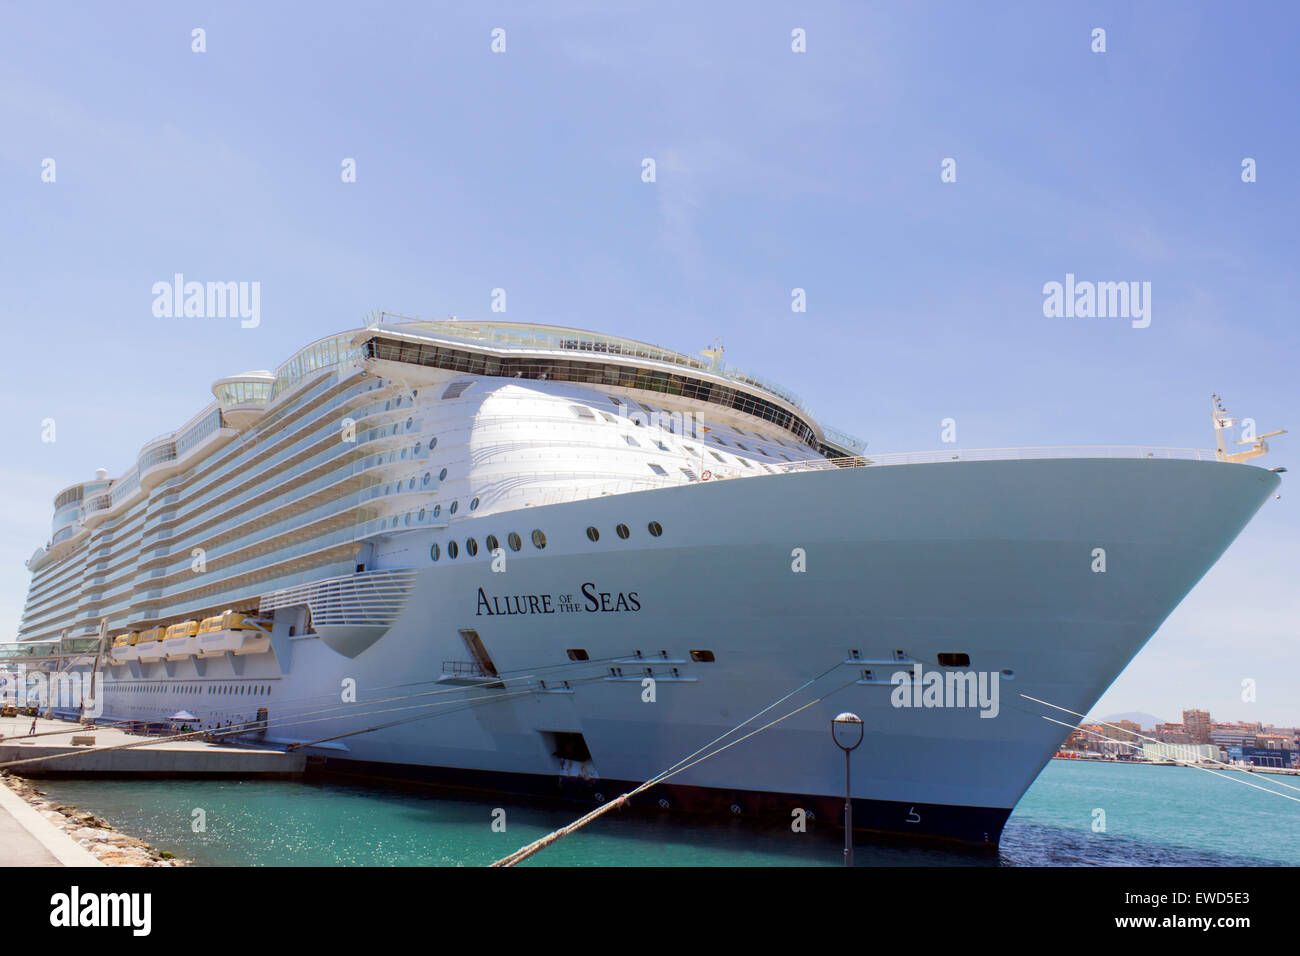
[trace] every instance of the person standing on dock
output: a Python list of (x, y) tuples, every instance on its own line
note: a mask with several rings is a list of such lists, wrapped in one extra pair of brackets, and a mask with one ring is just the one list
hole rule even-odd
[(33, 717), (32, 723), (28, 735), (35, 735), (37, 732), (37, 718)]

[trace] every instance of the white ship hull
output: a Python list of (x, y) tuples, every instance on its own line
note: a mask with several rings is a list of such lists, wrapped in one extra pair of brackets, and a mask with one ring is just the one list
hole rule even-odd
[[(110, 666), (104, 697), (104, 719), (158, 720), (183, 707), (207, 726), (254, 719), (260, 706), (268, 709), (273, 740), (326, 741), (309, 750), (342, 767), (484, 787), (608, 799), (663, 770), (813, 678), (821, 679), (726, 739), (730, 741), (825, 694), (819, 702), (647, 792), (645, 801), (785, 818), (797, 807), (835, 816), (842, 802), (845, 759), (830, 737), (830, 720), (844, 710), (862, 716), (866, 736), (852, 759), (856, 826), (996, 845), (1003, 822), (1068, 732), (1042, 716), (1063, 717), (1022, 694), (1085, 714), (1272, 492), (1279, 476), (1253, 466), (1180, 460), (1065, 459), (942, 463), (828, 470), (654, 490), (466, 518), (455, 527), (460, 539), (519, 531), (526, 543), (495, 573), (489, 556), (429, 559), (434, 531), (403, 533), (390, 551), (377, 546), (370, 568), (416, 568), (404, 605), (389, 629), (353, 657), (337, 653), (320, 635), (288, 635), (288, 615), (279, 610), (267, 652)], [(969, 655), (968, 671), (997, 673), (998, 714), (983, 718), (976, 707), (897, 707), (889, 679), (910, 668), (896, 657), (934, 668), (941, 652)], [(503, 681), (499, 686), (439, 681), (447, 662), (468, 660), (462, 629), (476, 631)], [(557, 755), (557, 735), (580, 735), (592, 758), (583, 766)], [(545, 528), (545, 551), (527, 543), (532, 528)], [(644, 676), (654, 677), (654, 702), (644, 701)], [(691, 650), (711, 650), (713, 662), (692, 661)], [(569, 649), (585, 649), (591, 660), (573, 663)], [(1105, 551), (1105, 572), (1095, 571), (1097, 548)], [(646, 533), (649, 521), (662, 524), (662, 537)], [(619, 522), (632, 530), (626, 541), (614, 533)], [(352, 680), (357, 702), (342, 702)], [(793, 570), (801, 548), (806, 570)]]

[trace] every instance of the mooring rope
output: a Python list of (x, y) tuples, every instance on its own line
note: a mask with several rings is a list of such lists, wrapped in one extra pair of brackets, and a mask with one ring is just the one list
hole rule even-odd
[(699, 756), (704, 751), (760, 716), (841, 666), (838, 661), (834, 666), (765, 707), (757, 713), (633, 789), (617, 797), (569, 824), (492, 863), (490, 867), (512, 867), (557, 841), (581, 828), (610, 810), (624, 806), (634, 796), (698, 764), (803, 711), (856, 682), (852, 680), (713, 751)]

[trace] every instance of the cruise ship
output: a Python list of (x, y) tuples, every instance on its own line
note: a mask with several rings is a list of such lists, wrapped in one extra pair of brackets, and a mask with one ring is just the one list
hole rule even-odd
[(725, 363), (720, 348), (687, 355), (616, 336), (541, 324), (415, 319), (376, 313), (358, 328), (314, 342), (272, 371), (243, 372), (214, 382), (211, 402), (180, 428), (147, 442), (121, 478), (102, 470), (56, 494), (51, 539), (28, 560), (31, 585), (10, 661), (97, 675), (93, 710), (101, 721), (159, 723), (183, 711), (203, 730), (245, 729), (257, 739), (302, 749), (328, 770), (599, 804), (675, 765), (681, 772), (637, 798), (649, 806), (788, 822), (801, 813), (838, 825), (844, 800), (845, 759), (830, 732), (836, 714), (860, 715), (864, 738), (851, 756), (854, 828), (996, 846), (1008, 815), (1069, 732), (1041, 702), (1085, 714), (1280, 484), (1280, 472), (1245, 463), (1268, 446), (1230, 455), (1220, 431), (1219, 449), (1053, 448), (881, 455), (818, 420), (794, 392)]

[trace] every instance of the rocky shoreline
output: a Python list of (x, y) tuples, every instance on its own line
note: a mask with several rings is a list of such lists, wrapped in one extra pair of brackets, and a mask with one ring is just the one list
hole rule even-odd
[(167, 851), (160, 851), (141, 840), (117, 831), (110, 823), (90, 812), (48, 800), (45, 793), (34, 786), (30, 781), (7, 772), (2, 775), (5, 785), (34, 808), (39, 814), (74, 840), (107, 866), (187, 866), (192, 862), (175, 857)]

